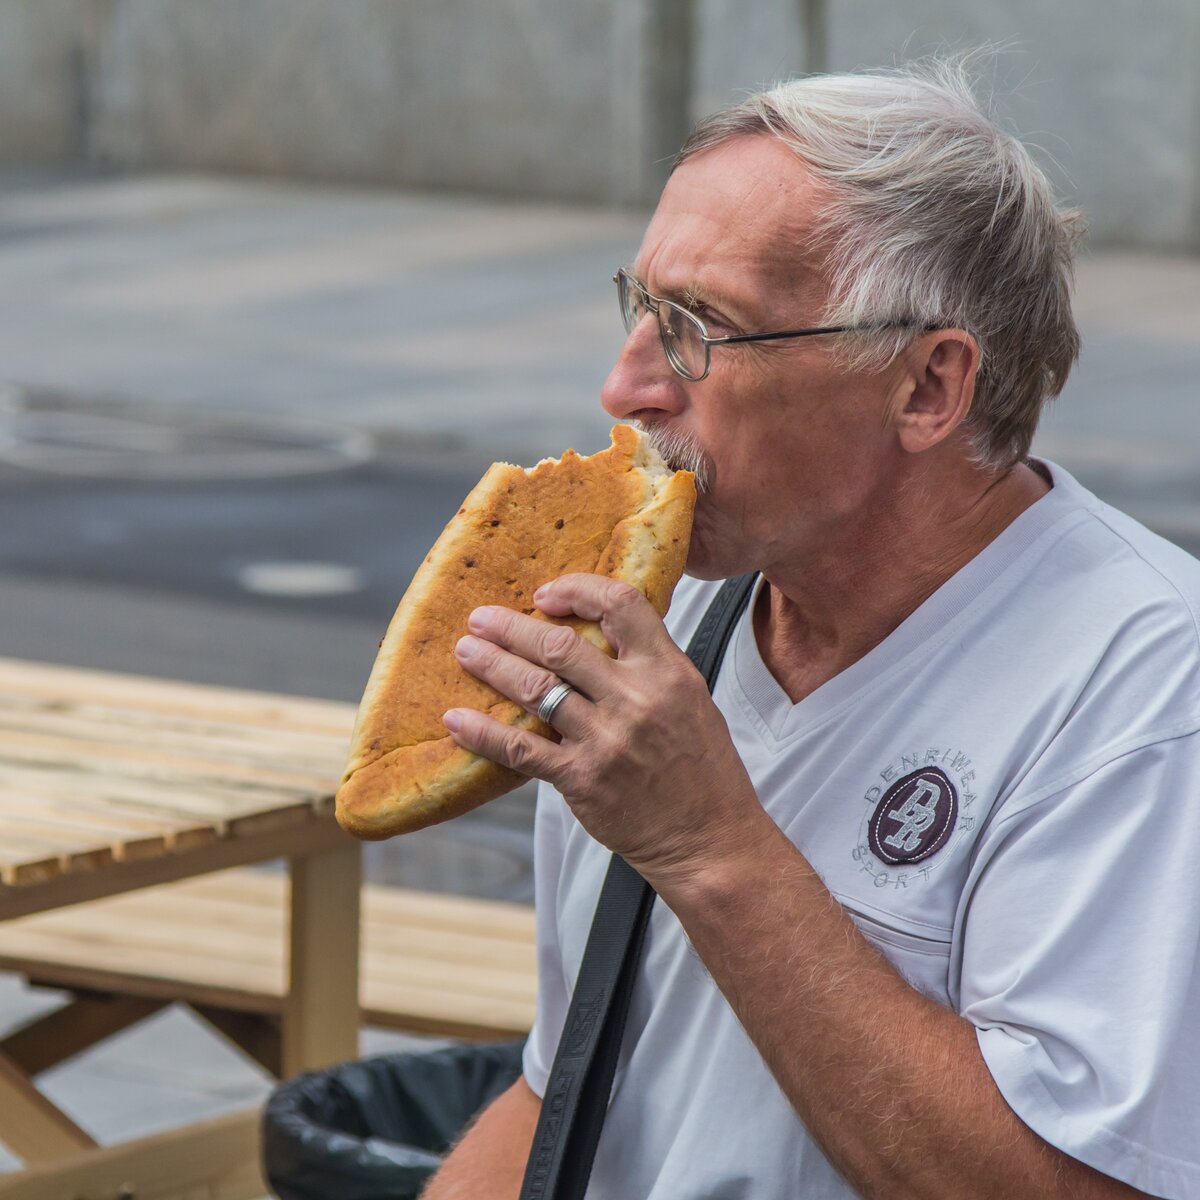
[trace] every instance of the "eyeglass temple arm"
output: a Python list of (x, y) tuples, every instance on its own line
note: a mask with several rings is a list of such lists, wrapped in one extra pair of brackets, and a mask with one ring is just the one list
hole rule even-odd
[(732, 335), (716, 338), (704, 338), (709, 345), (772, 340), (846, 332), (850, 331), (854, 327), (838, 326), (792, 331), (783, 331), (760, 334)]
[[(705, 337), (706, 343), (710, 345), (785, 339), (857, 331), (864, 332), (872, 330), (909, 327), (918, 323), (898, 321), (875, 326), (844, 326), (824, 327), (801, 330), (772, 332), (759, 334), (732, 335), (716, 338)], [(924, 331), (931, 331), (941, 326), (927, 324), (922, 327)]]

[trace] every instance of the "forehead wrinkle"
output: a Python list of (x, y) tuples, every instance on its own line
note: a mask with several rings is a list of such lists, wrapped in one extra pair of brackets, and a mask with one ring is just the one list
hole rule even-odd
[(732, 315), (744, 314), (755, 320), (771, 319), (821, 303), (824, 293), (821, 257), (813, 241), (813, 208), (822, 202), (822, 189), (790, 149), (765, 137), (755, 139), (752, 156), (729, 154), (740, 144), (746, 150), (747, 138), (701, 153), (680, 166), (667, 185), (671, 194), (670, 225), (652, 221), (643, 249), (652, 248), (643, 265), (650, 290), (682, 303), (689, 293)]

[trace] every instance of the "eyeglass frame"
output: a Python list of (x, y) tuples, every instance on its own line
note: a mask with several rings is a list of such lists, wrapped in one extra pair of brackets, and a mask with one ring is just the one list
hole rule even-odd
[[(702, 320), (679, 303), (650, 293), (646, 285), (623, 266), (612, 278), (617, 287), (620, 300), (623, 278), (642, 295), (646, 311), (655, 316), (665, 357), (674, 371), (689, 382), (700, 382), (707, 378), (711, 368), (711, 346), (785, 339), (852, 332), (860, 332), (917, 325), (920, 322), (906, 321), (867, 325), (822, 327), (751, 334), (737, 334), (714, 338), (710, 337)], [(704, 348), (704, 371), (696, 376), (686, 370), (681, 360), (677, 361), (659, 312), (662, 305), (678, 312), (696, 328)], [(634, 330), (626, 321), (625, 305), (619, 302), (623, 322), (626, 326), (627, 338)], [(923, 328), (928, 332), (940, 326), (926, 324)]]

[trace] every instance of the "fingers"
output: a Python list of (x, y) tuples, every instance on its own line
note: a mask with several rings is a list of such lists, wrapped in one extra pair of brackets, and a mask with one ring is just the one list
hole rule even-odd
[[(573, 629), (500, 607), (485, 606), (470, 613), (467, 635), (456, 645), (456, 657), (464, 669), (533, 715), (552, 688), (565, 681), (575, 690), (556, 707), (551, 724), (565, 738), (563, 744), (505, 725), (477, 711), (455, 708), (442, 718), (457, 744), (523, 774), (547, 780), (561, 788), (570, 775), (574, 758), (587, 744), (604, 740), (598, 736), (615, 713), (624, 721), (645, 706), (645, 691), (652, 682), (666, 687), (667, 665), (648, 671), (624, 666), (581, 638)], [(670, 652), (687, 663), (669, 637), (656, 611), (636, 589), (605, 577), (577, 574), (562, 577), (536, 592), (535, 601), (546, 615), (565, 617), (573, 615), (599, 623), (603, 634), (625, 662)]]
[[(546, 670), (522, 690), (532, 694), (533, 686), (545, 682), (548, 674), (556, 677), (536, 694), (538, 702), (548, 688), (562, 679), (594, 699), (602, 700), (610, 695), (615, 685), (612, 675), (612, 660), (603, 652), (582, 639), (568, 626), (554, 624), (503, 608), (485, 607), (473, 610), (468, 621), (468, 630), (479, 639), (498, 646), (530, 664)], [(485, 679), (501, 692), (525, 704), (525, 700), (490, 679)], [(476, 673), (461, 657), (464, 667)]]
[(599, 623), (605, 636), (621, 658), (633, 653), (655, 654), (673, 646), (660, 617), (648, 600), (635, 588), (628, 584), (598, 575), (577, 573), (563, 576), (545, 585), (534, 594), (534, 601), (546, 615), (561, 617), (573, 615)]
[[(564, 679), (559, 674), (515, 655), (488, 641), (468, 635), (462, 638), (456, 646), (456, 658), (467, 671), (517, 703), (531, 714), (535, 714), (548, 693)], [(552, 720), (553, 727), (565, 736), (575, 738), (585, 733), (589, 725), (588, 711), (591, 706), (585, 696), (576, 691), (569, 695), (555, 708)], [(587, 649), (597, 653), (594, 648), (584, 645)]]
[(503, 724), (484, 714), (470, 709), (452, 709), (443, 715), (443, 722), (455, 742), (462, 747), (531, 778), (543, 779), (553, 784), (561, 777), (567, 756), (556, 743), (532, 733)]

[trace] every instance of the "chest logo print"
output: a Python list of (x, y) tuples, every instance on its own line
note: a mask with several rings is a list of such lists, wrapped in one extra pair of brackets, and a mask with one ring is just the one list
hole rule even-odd
[(950, 778), (940, 768), (927, 765), (896, 780), (879, 799), (869, 822), (868, 837), (871, 852), (881, 861), (894, 865), (914, 863), (930, 857), (943, 847), (955, 828), (958, 806), (957, 792)]

